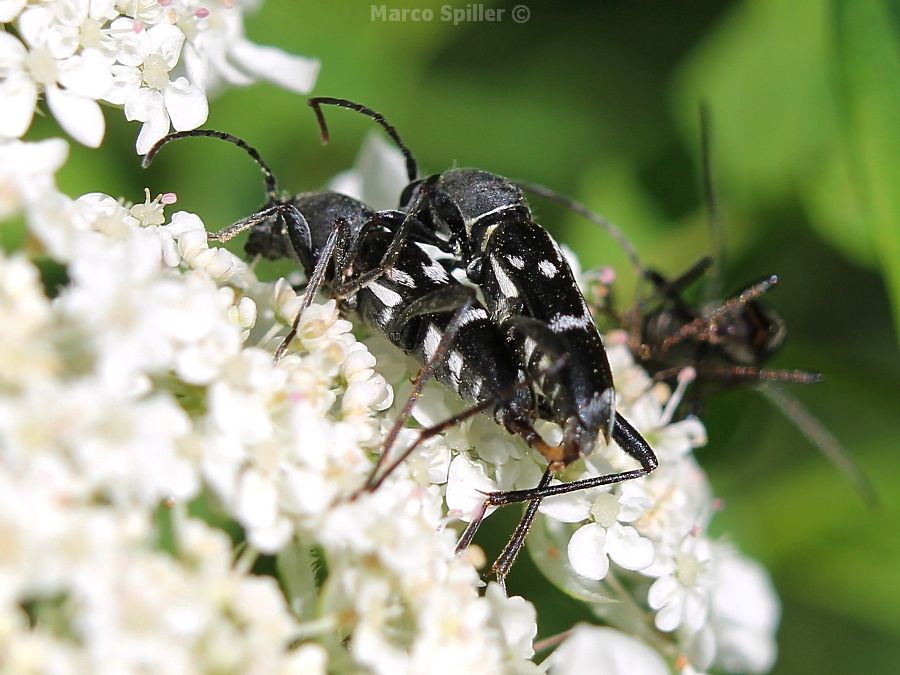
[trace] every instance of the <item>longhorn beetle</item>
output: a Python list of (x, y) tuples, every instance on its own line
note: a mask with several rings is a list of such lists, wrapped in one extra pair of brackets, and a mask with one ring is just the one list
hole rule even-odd
[[(395, 130), (379, 112), (345, 99), (321, 97), (308, 100), (317, 117), (324, 142), (329, 136), (321, 105), (335, 105), (370, 117), (386, 131), (405, 156), (410, 183), (401, 194), (400, 205), (456, 255), (468, 278), (480, 287), (492, 319), (507, 333), (526, 373), (540, 393), (548, 418), (563, 426), (563, 441), (553, 454), (545, 454), (553, 472), (592, 452), (601, 434), (608, 443), (617, 426), (614, 384), (603, 343), (571, 270), (559, 247), (546, 230), (535, 222), (521, 189), (506, 178), (479, 169), (452, 169), (420, 180), (414, 158)], [(490, 494), (483, 508), (519, 501), (533, 500), (571, 490), (575, 483), (522, 491)], [(627, 445), (618, 444), (642, 465), (632, 476), (646, 475), (658, 465), (653, 452), (634, 452), (647, 444), (635, 431)], [(507, 549), (517, 551), (539, 504), (533, 501)], [(481, 519), (475, 518), (463, 536), (462, 545), (472, 537)], [(547, 363), (565, 357), (565, 366), (548, 373)]]
[[(276, 351), (275, 360), (279, 360), (295, 334), (301, 314), (322, 284), (345, 307), (355, 309), (368, 324), (386, 336), (392, 343), (415, 356), (425, 365), (415, 389), (416, 395), (431, 374), (476, 407), (462, 413), (467, 417), (483, 410), (490, 412), (501, 425), (537, 447), (544, 442), (531, 426), (535, 407), (530, 387), (519, 385), (524, 378), (504, 339), (470, 291), (454, 279), (412, 239), (403, 235), (414, 225), (412, 216), (398, 211), (375, 212), (357, 199), (333, 192), (304, 193), (288, 198), (279, 197), (275, 176), (256, 150), (233, 135), (211, 130), (194, 130), (173, 133), (159, 141), (143, 159), (148, 166), (162, 147), (172, 141), (195, 136), (215, 137), (243, 148), (256, 162), (265, 176), (266, 202), (258, 211), (209, 238), (224, 242), (249, 229), (246, 252), (272, 258), (297, 257), (309, 282), (293, 326)], [(372, 490), (385, 478), (373, 472), (365, 487)], [(388, 435), (392, 443), (400, 426)], [(482, 348), (487, 350), (488, 358), (482, 358)]]
[[(214, 137), (241, 147), (254, 159), (264, 174), (267, 200), (260, 210), (209, 238), (224, 242), (249, 228), (246, 252), (273, 258), (296, 255), (310, 280), (299, 311), (307, 307), (320, 284), (396, 345), (425, 364), (414, 385), (413, 393), (386, 437), (378, 463), (361, 490), (373, 491), (406, 456), (427, 438), (460, 421), (483, 411), (491, 413), (497, 422), (550, 458), (560, 456), (561, 449), (546, 444), (532, 426), (538, 411), (533, 388), (505, 335), (475, 298), (419, 245), (418, 234), (422, 231), (412, 212), (389, 211), (375, 212), (357, 200), (334, 192), (306, 193), (287, 198), (278, 197), (275, 177), (254, 148), (228, 134), (205, 129), (173, 133), (160, 141), (147, 155), (143, 165), (149, 165), (161, 147), (174, 140), (196, 136)], [(432, 374), (472, 406), (452, 418), (423, 430), (401, 456), (382, 471), (384, 462), (422, 387)], [(608, 475), (556, 486), (549, 486), (552, 471), (559, 467), (552, 463), (537, 489), (491, 495), (498, 505), (614, 483), (647, 473), (648, 468)], [(655, 467), (655, 458), (645, 440), (620, 416), (616, 416), (612, 437), (644, 467)], [(501, 581), (514, 561), (537, 507), (535, 501), (494, 569)], [(565, 355), (544, 363), (542, 375), (549, 378), (564, 367)], [(276, 361), (283, 353), (299, 323), (299, 315), (276, 353)], [(461, 548), (469, 543), (477, 527), (476, 521), (461, 541)]]
[[(410, 183), (401, 194), (401, 207), (452, 248), (469, 279), (483, 290), (484, 301), (495, 322), (509, 329), (529, 375), (540, 386), (564, 432), (561, 455), (547, 459), (565, 465), (590, 452), (601, 434), (609, 442), (615, 418), (615, 392), (606, 353), (584, 298), (559, 247), (546, 230), (534, 222), (522, 191), (513, 183), (500, 176), (476, 169), (454, 169), (419, 180), (414, 159), (395, 131), (378, 112), (344, 99), (314, 98), (308, 101), (317, 115), (324, 140), (329, 136), (321, 105), (334, 105), (360, 112), (381, 124), (406, 156)], [(552, 383), (545, 382), (540, 365), (543, 356), (564, 353), (569, 361)]]

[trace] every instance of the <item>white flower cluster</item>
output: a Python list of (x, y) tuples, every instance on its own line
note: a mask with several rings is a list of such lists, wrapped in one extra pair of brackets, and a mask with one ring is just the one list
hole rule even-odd
[[(543, 473), (544, 459), (481, 415), (428, 440), (375, 493), (347, 499), (366, 480), (392, 419), (391, 405), (404, 403), (416, 367), (376, 335), (361, 343), (333, 300), (306, 309), (292, 348), (276, 367), (271, 357), (302, 301), (287, 281), (261, 282), (249, 264), (222, 248), (209, 248), (204, 223), (193, 213), (164, 214), (177, 198), (169, 193), (130, 206), (100, 193), (72, 199), (56, 190), (53, 175), (66, 162), (67, 144), (59, 139), (23, 142), (41, 95), (64, 130), (83, 144), (99, 146), (105, 131), (99, 101), (124, 107), (126, 118), (143, 122), (136, 149), (142, 154), (171, 129), (192, 129), (207, 119), (207, 93), (219, 83), (243, 85), (260, 77), (302, 93), (314, 84), (318, 62), (253, 45), (243, 36), (242, 9), (253, 0), (61, 0), (0, 2), (0, 220), (24, 220), (25, 241), (13, 251), (0, 250), (0, 659), (3, 672), (477, 673), (538, 672), (765, 672), (774, 662), (778, 603), (764, 570), (706, 532), (717, 503), (691, 451), (706, 442), (699, 420), (671, 421), (689, 378), (674, 392), (650, 380), (615, 333), (607, 341), (622, 413), (641, 431), (659, 456), (660, 468), (643, 480), (545, 499), (528, 545), (547, 578), (589, 605), (604, 626), (576, 626), (541, 666), (533, 664), (536, 614), (531, 604), (479, 579), (480, 550), (456, 557), (450, 521), (471, 519), (488, 491), (534, 487)], [(379, 207), (393, 204), (405, 178), (403, 159), (379, 138), (364, 145), (359, 169), (337, 177), (341, 189)], [(451, 416), (462, 403), (432, 382), (412, 412), (415, 421), (428, 426)], [(568, 468), (566, 481), (634, 468), (621, 450), (613, 445)], [(416, 429), (401, 429), (397, 451), (415, 438)], [(547, 423), (539, 430), (551, 442), (559, 429)]]
[(98, 101), (122, 107), (128, 120), (143, 123), (135, 148), (143, 155), (173, 127), (177, 130), (194, 129), (206, 121), (208, 111), (207, 94), (219, 84), (245, 85), (260, 79), (306, 94), (317, 79), (318, 61), (287, 54), (275, 48), (257, 46), (244, 37), (242, 7), (257, 4), (251, 0), (57, 0), (30, 4), (23, 0), (5, 0), (0, 7), (0, 60), (0, 138), (20, 138), (29, 129), (39, 97), (43, 95), (53, 116), (72, 138), (91, 147), (100, 146), (106, 127)]
[[(8, 156), (32, 158), (19, 180), (4, 182), (0, 214), (24, 214), (30, 236), (24, 253), (0, 253), (0, 559), (0, 668), (10, 672), (259, 672), (310, 673), (332, 670), (386, 673), (459, 672), (491, 673), (529, 668), (536, 625), (532, 605), (490, 586), (483, 597), (474, 565), (454, 555), (454, 534), (443, 528), (441, 495), (398, 471), (376, 494), (341, 503), (370, 472), (392, 394), (365, 345), (356, 340), (333, 302), (312, 305), (303, 315), (294, 349), (275, 367), (271, 354), (301, 302), (286, 282), (261, 283), (247, 264), (223, 249), (209, 248), (201, 220), (190, 213), (175, 213), (167, 223), (162, 207), (175, 199), (169, 194), (130, 207), (98, 193), (72, 200), (54, 190), (52, 172), (65, 160), (65, 142), (54, 139), (35, 144), (13, 141), (0, 147)], [(274, 556), (279, 580), (251, 573), (260, 555)], [(232, 539), (215, 526), (224, 520), (243, 550), (236, 562)]]

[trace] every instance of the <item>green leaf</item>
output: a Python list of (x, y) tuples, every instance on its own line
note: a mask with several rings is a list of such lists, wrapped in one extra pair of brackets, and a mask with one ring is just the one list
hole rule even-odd
[(863, 0), (851, 3), (838, 1), (833, 3), (832, 12), (837, 66), (837, 82), (840, 118), (840, 131), (848, 149), (852, 185), (861, 203), (864, 221), (872, 234), (878, 258), (886, 278), (894, 309), (895, 324), (900, 334), (900, 16), (896, 7), (883, 0)]
[(278, 577), (287, 598), (292, 612), (301, 620), (308, 620), (315, 616), (316, 603), (318, 591), (316, 580), (316, 561), (309, 547), (295, 539), (292, 543), (281, 550), (276, 557), (276, 564), (278, 572)]
[(779, 0), (762, 0), (740, 4), (694, 52), (683, 67), (676, 81), (676, 103), (685, 138), (696, 138), (698, 103), (707, 100), (712, 114), (715, 167), (721, 178), (721, 191), (727, 198), (757, 207), (791, 198), (796, 182), (819, 163), (836, 126), (825, 64), (827, 52), (827, 4), (822, 0), (787, 2)]

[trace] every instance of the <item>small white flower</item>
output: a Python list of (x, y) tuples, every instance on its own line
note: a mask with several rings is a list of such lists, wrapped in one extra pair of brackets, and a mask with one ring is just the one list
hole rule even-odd
[(170, 79), (170, 73), (178, 64), (185, 38), (181, 28), (163, 23), (137, 33), (127, 33), (133, 21), (123, 17), (112, 22), (111, 29), (124, 36), (122, 40), (128, 47), (127, 56), (119, 55), (121, 63), (112, 67), (113, 85), (104, 98), (111, 103), (124, 106), (126, 119), (144, 122), (135, 147), (139, 154), (145, 154), (155, 143), (169, 132), (171, 124), (178, 131), (196, 128), (205, 121), (208, 115), (208, 103), (202, 90), (184, 77)]
[(519, 659), (529, 659), (534, 655), (533, 642), (536, 635), (536, 615), (534, 607), (529, 603), (519, 596), (507, 597), (499, 584), (489, 582), (484, 597), (493, 605), (495, 620), (504, 634), (512, 656)]
[(669, 553), (679, 547), (686, 533), (705, 530), (712, 514), (713, 504), (711, 489), (706, 475), (690, 454), (677, 461), (662, 464), (642, 483), (651, 505), (633, 524), (640, 533), (654, 541), (659, 551)]
[(145, 189), (145, 202), (142, 204), (135, 204), (128, 211), (138, 222), (143, 227), (164, 225), (165, 221), (165, 216), (163, 212), (164, 206), (174, 204), (176, 200), (175, 194), (169, 193), (159, 195), (155, 198), (151, 198), (149, 189)]
[[(105, 132), (104, 118), (96, 100), (106, 93), (112, 82), (108, 61), (99, 50), (87, 49), (66, 58), (56, 58), (46, 40), (44, 21), (30, 21), (21, 26), (23, 37), (29, 45), (30, 50), (9, 33), (0, 31), (0, 97), (4, 102), (0, 116), (0, 136), (18, 138), (29, 128), (40, 92), (44, 94), (51, 112), (66, 132), (81, 143), (93, 147), (98, 147)], [(24, 13), (23, 17), (41, 9), (35, 8)]]
[(656, 611), (655, 624), (660, 631), (671, 632), (681, 627), (689, 633), (693, 633), (701, 629), (707, 620), (710, 602), (710, 590), (713, 578), (712, 573), (711, 550), (707, 540), (693, 536), (687, 536), (678, 550), (668, 560), (656, 563), (657, 572), (662, 572), (650, 587), (647, 599), (649, 606)]
[[(55, 193), (54, 173), (62, 166), (68, 154), (68, 145), (61, 139), (50, 139), (31, 143), (14, 140), (0, 143), (0, 220), (7, 218), (22, 209), (29, 209)], [(0, 31), (0, 43), (7, 34)]]
[(264, 80), (297, 93), (306, 94), (311, 90), (316, 80), (320, 65), (318, 60), (289, 54), (277, 48), (255, 45), (244, 37), (243, 21), (240, 10), (231, 3), (203, 5), (202, 11), (186, 12), (181, 15), (179, 24), (190, 37), (184, 49), (185, 66), (188, 77), (205, 91), (211, 91), (217, 88), (223, 81), (229, 85), (244, 86), (259, 80)]
[(716, 565), (710, 615), (710, 621), (715, 643), (715, 664), (729, 672), (765, 673), (769, 671), (775, 663), (777, 652), (775, 633), (778, 625), (780, 610), (777, 595), (768, 574), (759, 564), (741, 555), (731, 546), (720, 544), (715, 547)]
[(590, 512), (592, 521), (580, 527), (571, 537), (568, 547), (568, 558), (575, 572), (589, 579), (600, 580), (607, 575), (610, 558), (624, 569), (641, 570), (649, 566), (654, 560), (654, 543), (638, 534), (634, 527), (624, 524), (635, 521), (650, 505), (642, 488), (631, 481), (609, 492), (600, 492), (593, 501)]

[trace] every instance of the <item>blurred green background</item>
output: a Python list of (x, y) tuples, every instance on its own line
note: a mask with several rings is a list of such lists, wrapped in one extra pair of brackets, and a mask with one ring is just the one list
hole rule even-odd
[[(514, 2), (485, 4), (506, 10), (502, 22), (442, 23), (439, 1), (395, 2), (388, 7), (433, 8), (433, 22), (372, 22), (369, 2), (279, 2), (271, 0), (247, 24), (251, 39), (323, 60), (316, 94), (352, 98), (382, 111), (397, 126), (427, 172), (470, 165), (552, 186), (587, 203), (622, 226), (647, 264), (674, 275), (711, 250), (699, 178), (698, 103), (708, 101), (713, 119), (713, 163), (726, 243), (725, 291), (777, 271), (783, 282), (769, 297), (787, 321), (791, 336), (773, 366), (822, 371), (825, 383), (791, 390), (847, 445), (873, 481), (882, 505), (872, 511), (779, 413), (753, 391), (728, 392), (709, 402), (703, 416), (711, 443), (697, 453), (727, 507), (715, 520), (714, 532), (727, 534), (770, 569), (784, 604), (777, 673), (895, 673), (900, 666), (900, 471), (897, 458), (900, 387), (896, 316), (900, 297), (900, 8), (887, 0), (711, 2), (527, 2), (531, 20), (520, 25), (509, 19)], [(108, 139), (100, 152), (75, 146), (59, 182), (71, 194), (97, 190), (141, 201), (143, 187), (179, 193), (178, 207), (197, 212), (214, 229), (250, 212), (263, 197), (258, 170), (230, 146), (201, 141), (169, 149), (150, 171), (142, 171), (132, 146), (139, 128), (107, 110)], [(370, 124), (354, 115), (331, 112), (332, 145), (321, 147), (313, 119), (302, 98), (263, 84), (226, 93), (213, 102), (207, 126), (228, 131), (256, 144), (287, 189), (298, 191), (317, 187), (350, 164)], [(624, 256), (607, 237), (573, 215), (539, 203), (539, 220), (580, 255), (584, 267), (616, 265), (624, 291), (634, 280)], [(530, 561), (522, 561), (511, 577), (510, 589), (539, 603), (542, 637), (588, 617), (579, 605), (535, 580)], [(509, 513), (492, 521), (484, 542), (489, 553), (498, 547), (516, 515)], [(57, 133), (48, 119), (39, 122), (33, 136)]]

